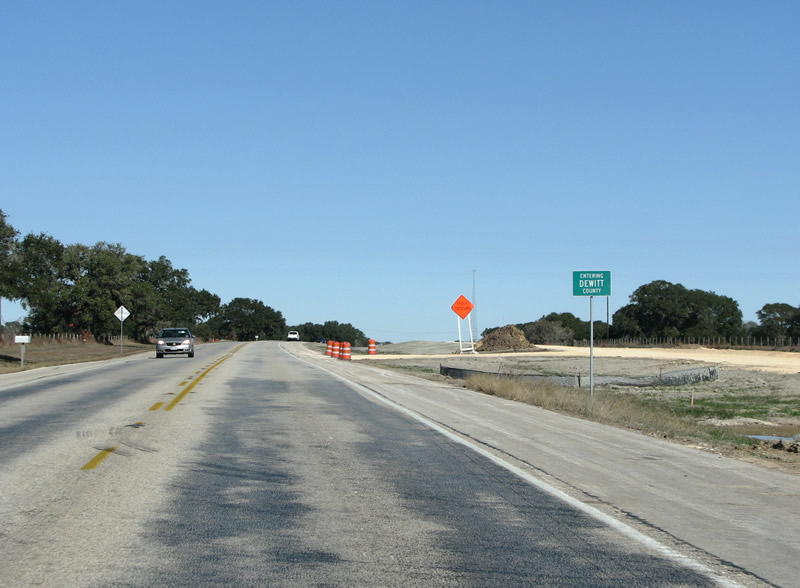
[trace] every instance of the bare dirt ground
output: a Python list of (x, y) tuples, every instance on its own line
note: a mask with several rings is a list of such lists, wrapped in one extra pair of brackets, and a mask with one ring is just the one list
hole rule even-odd
[[(639, 373), (643, 367), (629, 362), (615, 362), (612, 360), (648, 360), (644, 367), (654, 365), (667, 367), (687, 365), (695, 367), (710, 366), (785, 374), (800, 374), (800, 354), (776, 351), (716, 349), (700, 347), (665, 348), (616, 348), (594, 347), (595, 360), (604, 359), (613, 361), (596, 363), (596, 371), (603, 363), (627, 369), (627, 375), (652, 375)], [(419, 341), (378, 346), (378, 357), (385, 359), (439, 359), (467, 363), (474, 361), (486, 366), (487, 360), (518, 361), (524, 364), (545, 365), (546, 360), (555, 360), (557, 365), (566, 367), (565, 373), (576, 373), (581, 370), (588, 370), (589, 347), (547, 346), (537, 346), (533, 350), (502, 353), (459, 353), (459, 343)], [(618, 374), (610, 370), (609, 375)]]
[[(699, 367), (718, 367), (720, 379), (693, 385), (695, 395), (722, 393), (747, 393), (753, 395), (779, 394), (800, 396), (800, 354), (774, 351), (707, 349), (699, 347), (667, 349), (663, 348), (611, 348), (595, 347), (594, 352), (594, 373), (598, 376), (644, 377)], [(590, 348), (553, 346), (540, 346), (531, 351), (502, 353), (459, 353), (458, 343), (409, 342), (379, 346), (377, 356), (353, 355), (354, 360), (389, 362), (398, 367), (437, 368), (441, 365), (499, 373), (553, 375), (577, 375), (588, 376)]]

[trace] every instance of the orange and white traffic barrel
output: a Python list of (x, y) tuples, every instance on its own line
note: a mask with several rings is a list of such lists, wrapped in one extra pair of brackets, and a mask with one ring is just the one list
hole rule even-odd
[(328, 356), (332, 356), (332, 352), (333, 342), (330, 340), (327, 341), (327, 346), (325, 354)]
[(368, 355), (374, 355), (377, 353), (376, 348), (376, 341), (372, 339), (371, 338), (368, 342)]
[(351, 344), (348, 342), (344, 342), (342, 344), (341, 357), (339, 357), (343, 360), (351, 360)]
[(335, 341), (332, 344), (332, 357), (335, 358), (340, 358), (340, 343)]

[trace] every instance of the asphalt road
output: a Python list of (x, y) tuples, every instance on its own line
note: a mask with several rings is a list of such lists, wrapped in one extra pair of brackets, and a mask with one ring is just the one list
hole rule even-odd
[[(426, 585), (438, 586), (537, 585), (601, 586), (638, 585), (791, 585), (798, 576), (797, 487), (780, 478), (760, 479), (761, 470), (745, 470), (712, 455), (716, 467), (703, 462), (703, 454), (654, 440), (633, 446), (625, 433), (591, 425), (458, 389), (315, 355), (300, 344), (266, 343), (200, 345), (195, 358), (139, 356), (88, 365), (39, 369), (0, 378), (0, 585), (142, 586), (147, 585)], [(557, 436), (566, 427), (583, 441), (580, 452)], [(728, 488), (733, 479), (746, 486), (732, 505)], [(696, 484), (693, 475), (703, 477), (704, 492), (689, 499)]]

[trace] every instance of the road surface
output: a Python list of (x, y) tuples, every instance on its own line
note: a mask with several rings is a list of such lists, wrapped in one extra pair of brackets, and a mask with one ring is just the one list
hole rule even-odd
[(147, 585), (505, 585), (791, 585), (798, 576), (798, 517), (795, 479), (707, 454), (447, 386), (324, 357), (294, 342), (200, 345), (195, 358), (173, 357), (157, 360), (150, 354), (92, 364), (39, 369), (0, 378), (0, 585), (142, 586)]

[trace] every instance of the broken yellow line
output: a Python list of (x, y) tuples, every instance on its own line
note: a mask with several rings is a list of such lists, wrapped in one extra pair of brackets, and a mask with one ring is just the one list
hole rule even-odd
[[(200, 380), (244, 346), (240, 345), (230, 353), (209, 367), (196, 379), (179, 394), (173, 400), (170, 404), (163, 408), (170, 412), (193, 388)], [(93, 458), (82, 467), (81, 470), (90, 470), (94, 469), (110, 455), (118, 449), (117, 445), (107, 447), (102, 450)], [(157, 402), (148, 410), (153, 411), (160, 409), (165, 404), (162, 402)], [(134, 426), (142, 426), (143, 422), (137, 422)], [(181, 382), (181, 387), (187, 382)]]
[(180, 392), (168, 405), (164, 407), (164, 411), (171, 411), (201, 380), (213, 370), (229, 358), (240, 349), (244, 346), (240, 345), (229, 354), (225, 356), (202, 372), (202, 373)]

